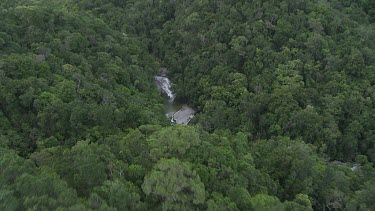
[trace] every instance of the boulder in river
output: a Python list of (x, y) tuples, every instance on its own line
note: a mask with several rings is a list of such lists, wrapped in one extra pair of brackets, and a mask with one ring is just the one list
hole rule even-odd
[(187, 125), (194, 116), (195, 112), (195, 110), (185, 105), (182, 108), (175, 113), (173, 114), (172, 121), (177, 124), (183, 124)]

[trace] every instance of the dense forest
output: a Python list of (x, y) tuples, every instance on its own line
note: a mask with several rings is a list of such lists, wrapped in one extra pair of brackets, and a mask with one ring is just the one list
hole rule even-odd
[[(180, 0), (0, 0), (0, 210), (268, 210), (304, 211), (309, 210), (375, 210), (375, 0)], [(195, 108), (198, 112), (189, 125), (171, 125), (169, 119), (165, 117), (164, 99), (155, 86), (154, 77), (164, 66), (172, 81), (178, 100)]]

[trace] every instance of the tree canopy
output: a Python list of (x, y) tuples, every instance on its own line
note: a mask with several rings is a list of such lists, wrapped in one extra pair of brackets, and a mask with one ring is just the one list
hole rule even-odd
[[(281, 0), (224, 1), (212, 0), (163, 1), (146, 0), (1, 0), (0, 8), (0, 210), (293, 210), (374, 210), (375, 182), (375, 0)], [(156, 87), (154, 78), (165, 67), (178, 103), (187, 104), (198, 112), (188, 125), (170, 125), (170, 120), (165, 117), (165, 100)]]

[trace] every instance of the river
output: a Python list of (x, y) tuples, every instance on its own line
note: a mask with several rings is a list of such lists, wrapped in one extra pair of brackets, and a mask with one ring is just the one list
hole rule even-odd
[(164, 97), (165, 99), (164, 105), (166, 113), (167, 118), (171, 118), (171, 124), (183, 124), (187, 125), (194, 116), (196, 112), (193, 108), (190, 107), (186, 104), (181, 104), (175, 101), (176, 96), (173, 92), (170, 79), (168, 78), (166, 74), (161, 72), (160, 74), (154, 77), (155, 83), (156, 84), (158, 89)]

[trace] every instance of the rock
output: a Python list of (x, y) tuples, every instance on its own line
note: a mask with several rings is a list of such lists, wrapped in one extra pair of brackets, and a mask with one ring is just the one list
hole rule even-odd
[(171, 90), (171, 83), (169, 79), (170, 78), (159, 76), (154, 76), (155, 82), (158, 88), (162, 93), (163, 94), (169, 98), (167, 99), (173, 100), (175, 97), (172, 91)]
[(337, 160), (331, 162), (334, 164), (334, 165), (346, 167), (352, 170), (353, 171), (359, 170), (358, 169), (362, 166), (358, 163), (353, 163), (355, 164), (340, 162), (342, 161), (335, 161)]
[(194, 116), (195, 112), (195, 110), (188, 106), (184, 105), (181, 109), (174, 114), (172, 119), (174, 123), (179, 124), (183, 124), (187, 125)]
[(354, 171), (358, 170), (361, 166), (361, 165), (357, 163), (353, 165), (350, 169), (353, 171)]
[(332, 161), (332, 163), (338, 166), (341, 166), (345, 164), (346, 163), (340, 162), (342, 161), (338, 161), (334, 160), (336, 161)]
[(40, 54), (36, 56), (36, 60), (39, 62), (42, 62), (46, 60), (46, 56), (42, 54)]
[(160, 68), (158, 76), (165, 77), (167, 77), (167, 68), (163, 67), (161, 68)]

